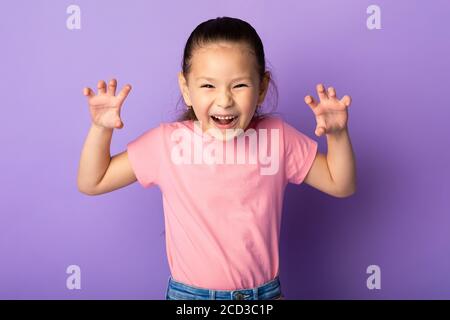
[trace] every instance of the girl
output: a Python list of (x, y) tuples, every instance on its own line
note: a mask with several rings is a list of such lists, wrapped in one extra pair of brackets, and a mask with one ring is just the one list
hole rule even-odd
[(167, 255), (171, 274), (168, 281), (166, 299), (281, 299), (282, 295), (279, 277), (279, 254), (278, 245), (284, 189), (288, 182), (298, 184), (304, 182), (328, 194), (338, 197), (345, 197), (354, 193), (356, 188), (355, 162), (347, 127), (349, 96), (338, 99), (334, 88), (325, 89), (321, 83), (317, 87), (319, 101), (308, 95), (304, 99), (315, 115), (317, 124), (315, 135), (327, 137), (328, 151), (327, 155), (317, 152), (317, 143), (276, 116), (260, 113), (260, 107), (263, 102), (271, 80), (271, 73), (266, 71), (263, 45), (253, 26), (239, 19), (223, 17), (204, 22), (195, 28), (185, 46), (181, 71), (178, 75), (179, 86), (187, 109), (183, 116), (176, 121), (150, 129), (128, 144), (126, 150), (110, 157), (110, 145), (113, 130), (123, 128), (119, 112), (132, 87), (128, 84), (116, 95), (117, 80), (110, 80), (107, 89), (105, 81), (99, 81), (97, 95), (89, 88), (84, 88), (84, 95), (87, 96), (92, 123), (81, 154), (78, 176), (78, 187), (81, 192), (90, 195), (99, 195), (128, 185), (137, 181), (145, 188), (156, 185), (162, 190), (165, 222)]

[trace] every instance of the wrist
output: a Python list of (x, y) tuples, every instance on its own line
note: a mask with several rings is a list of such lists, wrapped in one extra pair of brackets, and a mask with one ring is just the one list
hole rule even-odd
[(346, 127), (342, 129), (341, 130), (332, 132), (333, 133), (326, 134), (326, 137), (329, 138), (336, 139), (340, 139), (344, 137), (348, 136), (348, 128)]
[(110, 128), (104, 127), (93, 122), (92, 123), (91, 127), (95, 130), (99, 132), (112, 132), (113, 130), (113, 128)]

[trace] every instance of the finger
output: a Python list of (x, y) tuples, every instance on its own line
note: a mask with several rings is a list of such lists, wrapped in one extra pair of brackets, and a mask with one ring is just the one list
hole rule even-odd
[(132, 86), (128, 84), (126, 85), (125, 85), (123, 89), (119, 92), (118, 97), (121, 104), (126, 98), (131, 90)]
[(324, 84), (318, 84), (316, 87), (316, 89), (318, 93), (318, 95), (321, 101), (324, 100), (328, 99), (327, 92), (326, 94), (325, 87), (322, 85)]
[(106, 85), (105, 81), (101, 80), (100, 80), (97, 85), (98, 93), (101, 94), (105, 94), (106, 92)]
[(315, 134), (318, 136), (320, 136), (326, 132), (326, 129), (327, 125), (324, 117), (319, 117), (321, 116), (317, 117), (316, 116), (316, 120), (317, 126), (316, 124)]
[(119, 119), (118, 118), (115, 122), (115, 128), (121, 129), (124, 126), (122, 121)]
[(307, 105), (313, 110), (317, 107), (317, 103), (312, 96), (308, 95), (306, 96), (305, 96), (304, 100)]
[(328, 96), (331, 98), (335, 98), (336, 96), (336, 91), (333, 87), (329, 87), (328, 90)]
[(95, 96), (95, 94), (91, 88), (87, 87), (83, 88), (83, 95), (88, 96), (86, 97), (91, 98)]
[(347, 95), (346, 95), (339, 101), (342, 103), (347, 107), (349, 107), (351, 103), (351, 97)]
[(108, 95), (113, 96), (115, 96), (116, 93), (117, 81), (116, 79), (111, 79), (108, 84)]
[(325, 133), (326, 129), (322, 127), (316, 127), (315, 134), (320, 137), (321, 136)]

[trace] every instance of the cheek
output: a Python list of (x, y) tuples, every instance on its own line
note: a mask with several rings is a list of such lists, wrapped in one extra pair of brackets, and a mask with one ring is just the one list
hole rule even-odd
[(243, 97), (244, 95), (246, 99), (250, 101), (257, 101), (258, 95), (256, 91), (254, 90), (244, 90), (246, 91), (242, 93)]
[(238, 100), (239, 100), (241, 105), (246, 108), (249, 109), (256, 107), (257, 99), (258, 98), (254, 93), (253, 91), (248, 91), (241, 94), (240, 93)]
[(197, 109), (202, 110), (208, 108), (211, 103), (212, 99), (207, 95), (203, 94), (204, 95), (193, 95), (192, 98), (192, 102)]

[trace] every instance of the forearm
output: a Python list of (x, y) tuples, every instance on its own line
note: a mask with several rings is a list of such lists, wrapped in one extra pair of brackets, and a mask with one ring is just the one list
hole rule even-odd
[(91, 190), (100, 182), (106, 171), (111, 161), (110, 148), (112, 137), (113, 129), (109, 128), (105, 128), (92, 124), (84, 144), (80, 158), (78, 174), (78, 187), (80, 191), (87, 192)]
[(356, 166), (355, 159), (348, 131), (346, 128), (339, 133), (327, 134), (327, 145), (328, 143), (327, 161), (330, 173), (337, 190), (339, 194), (346, 195), (353, 194), (356, 190)]

